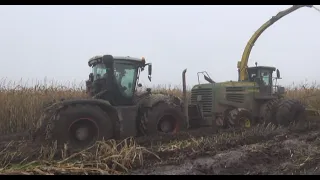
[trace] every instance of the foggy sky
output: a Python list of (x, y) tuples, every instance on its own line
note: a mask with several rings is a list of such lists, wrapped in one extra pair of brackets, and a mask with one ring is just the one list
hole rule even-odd
[[(217, 82), (229, 80), (237, 80), (237, 63), (241, 58), (242, 53), (247, 42), (254, 32), (266, 21), (280, 11), (290, 7), (278, 5), (276, 6), (0, 6), (0, 56), (1, 60), (0, 71), (0, 77), (15, 81), (20, 79), (32, 81), (33, 80), (54, 79), (61, 82), (86, 80), (90, 71), (87, 62), (89, 58), (97, 55), (108, 54), (120, 56), (145, 57), (147, 62), (153, 62), (153, 78), (151, 84), (147, 79), (147, 72), (142, 73), (141, 81), (144, 86), (149, 86), (155, 84), (164, 84), (181, 85), (181, 73), (183, 69), (188, 68), (187, 77), (188, 87), (197, 83), (196, 72), (205, 70), (210, 74), (211, 78)], [(280, 69), (282, 78), (280, 84), (287, 85), (293, 82), (300, 83), (307, 79), (310, 83), (320, 79), (320, 13), (311, 8), (302, 8), (283, 18), (264, 32), (255, 44), (249, 59), (249, 65), (253, 66), (256, 61), (260, 65), (274, 66)]]

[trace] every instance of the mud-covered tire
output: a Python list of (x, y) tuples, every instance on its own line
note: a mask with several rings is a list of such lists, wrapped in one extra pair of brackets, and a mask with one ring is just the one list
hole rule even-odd
[[(148, 113), (148, 117), (147, 134), (149, 135), (154, 134), (159, 132), (164, 133), (174, 134), (181, 130), (186, 130), (187, 128), (186, 120), (183, 113), (182, 112), (180, 107), (176, 107), (167, 103), (163, 102), (159, 102), (161, 103), (158, 103), (150, 109)], [(169, 132), (162, 132), (161, 127), (163, 123), (171, 124), (173, 129)]]
[(251, 112), (245, 109), (241, 108), (236, 108), (229, 111), (228, 112), (225, 118), (225, 123), (227, 128), (250, 128), (253, 124), (253, 120)]
[(138, 136), (143, 136), (147, 135), (147, 131), (148, 127), (147, 128), (148, 122), (148, 114), (149, 108), (148, 108), (144, 106), (146, 104), (140, 103), (143, 101), (149, 97), (150, 97), (150, 94), (146, 93), (142, 94), (140, 96), (136, 95), (135, 96), (134, 100), (134, 104), (138, 104), (140, 106), (139, 109), (137, 118), (137, 122)]
[[(62, 145), (68, 142), (68, 148), (73, 150), (77, 150), (82, 149), (94, 144), (96, 141), (104, 139), (106, 140), (114, 137), (114, 124), (106, 112), (103, 111), (100, 107), (91, 105), (84, 105), (78, 104), (76, 105), (68, 106), (60, 110), (59, 114), (55, 117), (58, 117), (48, 122), (50, 128), (46, 128), (46, 134), (51, 134), (51, 140), (57, 140), (58, 145)], [(77, 126), (88, 126), (93, 127), (90, 133), (97, 134), (93, 138), (85, 143), (79, 141), (75, 141), (71, 132), (71, 128), (78, 125), (75, 123), (81, 123)]]
[(284, 99), (279, 103), (276, 116), (276, 120), (279, 125), (284, 126), (288, 126), (292, 123), (296, 123), (295, 124), (300, 126), (301, 124), (302, 126), (305, 124), (307, 116), (305, 107), (304, 106), (300, 101), (291, 99)]
[(143, 136), (147, 135), (147, 131), (148, 127), (147, 129), (148, 121), (148, 113), (146, 112), (142, 113), (141, 113), (139, 118), (138, 119), (138, 125), (139, 135), (145, 135)]
[(263, 104), (260, 110), (260, 122), (263, 123), (267, 124), (271, 123), (276, 125), (277, 123), (276, 119), (276, 115), (279, 103), (281, 102), (281, 99), (273, 99), (268, 101), (264, 104)]

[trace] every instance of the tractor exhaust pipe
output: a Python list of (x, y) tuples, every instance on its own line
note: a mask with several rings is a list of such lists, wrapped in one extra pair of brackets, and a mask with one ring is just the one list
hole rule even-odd
[(188, 101), (187, 96), (186, 83), (186, 79), (185, 75), (187, 71), (187, 69), (185, 69), (184, 71), (183, 69), (182, 76), (183, 94), (183, 112), (185, 116), (187, 124), (187, 128), (189, 128), (189, 124), (188, 109)]

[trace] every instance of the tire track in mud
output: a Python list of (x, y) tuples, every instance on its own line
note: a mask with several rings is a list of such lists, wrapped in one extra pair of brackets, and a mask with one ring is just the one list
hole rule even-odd
[(218, 139), (219, 135), (206, 138), (207, 142), (197, 149), (191, 148), (178, 149), (174, 151), (157, 152), (162, 159), (161, 163), (150, 162), (146, 163), (145, 169), (138, 169), (131, 172), (131, 174), (174, 174), (178, 175), (189, 174), (320, 174), (320, 135), (318, 131), (319, 127), (319, 119), (311, 123), (307, 129), (297, 129), (293, 128), (285, 129), (263, 130), (256, 127), (245, 132), (242, 132), (242, 136), (237, 136), (226, 139)]
[(212, 156), (206, 156), (197, 158), (193, 160), (189, 159), (180, 165), (166, 165), (133, 172), (132, 174), (155, 174), (188, 175), (192, 174), (196, 175), (213, 174), (320, 174), (319, 168), (320, 156), (320, 134), (317, 132), (310, 135), (318, 137), (311, 142), (306, 141), (308, 137), (297, 139), (290, 139), (282, 141), (282, 139), (272, 140), (265, 143), (259, 143), (241, 146), (227, 151), (221, 151)]
[[(295, 173), (299, 174), (302, 167), (301, 163), (302, 164), (305, 159), (300, 161), (296, 161), (296, 155), (299, 158), (304, 157), (308, 157), (312, 156), (315, 157), (319, 154), (315, 151), (319, 149), (317, 148), (308, 146), (305, 142), (294, 139), (290, 139), (282, 142), (272, 141), (262, 144), (262, 143), (245, 146), (240, 147), (240, 148), (218, 154), (212, 158), (207, 158), (203, 160), (198, 160), (194, 162), (194, 168), (199, 171), (205, 174), (291, 174)], [(294, 154), (295, 151), (306, 151), (298, 154)], [(313, 152), (308, 152), (311, 150)]]

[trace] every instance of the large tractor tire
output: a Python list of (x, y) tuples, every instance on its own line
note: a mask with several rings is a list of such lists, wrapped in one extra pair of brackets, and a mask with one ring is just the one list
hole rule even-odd
[(141, 136), (145, 136), (147, 135), (147, 131), (148, 127), (147, 128), (148, 122), (148, 111), (144, 110), (146, 111), (140, 111), (139, 114), (137, 123), (138, 123), (137, 125), (139, 134), (137, 135)]
[(54, 120), (52, 117), (47, 123), (42, 125), (41, 131), (47, 135), (51, 138), (46, 140), (57, 141), (58, 145), (62, 145), (68, 142), (68, 149), (74, 150), (78, 150), (86, 148), (94, 144), (96, 141), (104, 139), (106, 140), (114, 137), (114, 129), (115, 125), (106, 112), (103, 111), (100, 107), (92, 105), (85, 105), (79, 104), (75, 105), (68, 106), (60, 110), (60, 111)]
[(225, 118), (225, 123), (227, 128), (250, 128), (253, 124), (253, 120), (251, 112), (243, 108), (236, 108), (229, 111), (228, 112)]
[(148, 113), (148, 116), (147, 121), (143, 121), (148, 124), (144, 126), (148, 128), (146, 129), (145, 130), (148, 135), (154, 134), (158, 132), (168, 134), (174, 134), (181, 130), (187, 129), (187, 125), (186, 120), (183, 113), (182, 112), (180, 107), (174, 107), (174, 106), (164, 102), (160, 102), (153, 106)]
[(269, 124), (271, 123), (275, 125), (277, 124), (276, 117), (276, 115), (279, 103), (281, 102), (281, 99), (274, 99), (270, 100), (262, 105), (260, 113), (261, 121), (261, 123)]
[(293, 123), (294, 123), (299, 126), (302, 125), (302, 126), (305, 124), (307, 115), (305, 107), (299, 101), (290, 99), (283, 99), (279, 104), (276, 116), (277, 123), (282, 126), (288, 126)]

